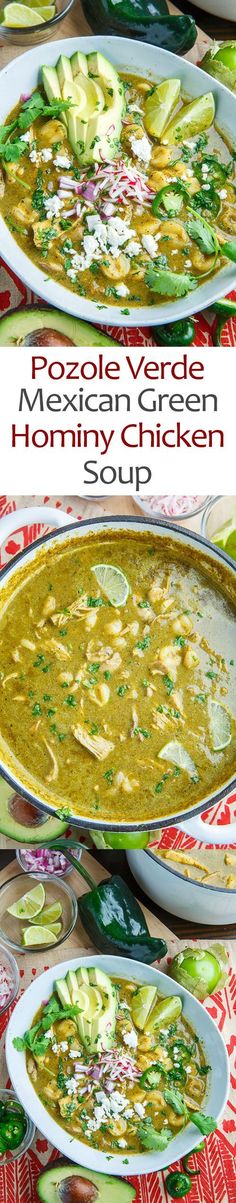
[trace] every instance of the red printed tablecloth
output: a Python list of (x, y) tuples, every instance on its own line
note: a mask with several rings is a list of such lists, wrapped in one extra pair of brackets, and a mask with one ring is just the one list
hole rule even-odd
[[(31, 291), (0, 258), (0, 318), (16, 307), (21, 308), (25, 306), (40, 303)], [(155, 345), (151, 332), (148, 328), (139, 329), (135, 327), (131, 328), (118, 328), (104, 327), (104, 330), (121, 344), (130, 346), (141, 345), (146, 346)], [(213, 333), (215, 318), (213, 311), (209, 310), (195, 314), (196, 320), (196, 333), (194, 345), (204, 347), (213, 345)], [(223, 345), (227, 347), (236, 345), (236, 318), (229, 320), (224, 331)], [(236, 301), (236, 290), (229, 294), (230, 299)]]

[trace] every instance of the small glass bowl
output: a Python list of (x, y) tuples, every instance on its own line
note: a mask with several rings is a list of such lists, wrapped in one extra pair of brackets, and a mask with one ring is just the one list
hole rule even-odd
[[(37, 862), (34, 868), (29, 866), (27, 863), (27, 857), (29, 852), (32, 852), (32, 856), (37, 850), (34, 846), (32, 849), (16, 848), (16, 858), (22, 870), (33, 877), (37, 878), (41, 876), (43, 871), (42, 868), (37, 868)], [(72, 873), (73, 867), (68, 860), (66, 869), (54, 869), (54, 873), (48, 872), (48, 876), (52, 877), (63, 878), (63, 879)], [(78, 852), (73, 849), (73, 854), (79, 862), (81, 856), (81, 849), (78, 848)], [(53, 848), (50, 854), (53, 855)], [(63, 853), (66, 860), (66, 854)], [(44, 872), (47, 872), (46, 867)]]
[(26, 48), (31, 45), (35, 45), (44, 42), (52, 37), (60, 23), (62, 22), (72, 7), (74, 0), (55, 0), (56, 6), (56, 12), (54, 17), (44, 22), (44, 24), (33, 25), (28, 27), (16, 28), (11, 28), (0, 24), (0, 37), (1, 41), (5, 40), (12, 43)]
[(209, 496), (199, 496), (197, 504), (193, 508), (186, 511), (180, 512), (176, 515), (166, 515), (161, 511), (155, 510), (149, 506), (149, 497), (140, 497), (135, 494), (135, 502), (139, 509), (141, 509), (143, 513), (154, 520), (160, 520), (170, 522), (176, 525), (180, 524), (182, 526), (188, 523), (192, 518), (196, 516), (204, 510), (211, 499)]
[[(55, 943), (23, 946), (21, 942), (21, 936), (23, 929), (31, 925), (27, 919), (19, 919), (7, 913), (7, 908), (17, 901), (26, 893), (35, 887), (35, 875), (22, 873), (13, 877), (6, 883), (0, 887), (0, 936), (8, 946), (19, 953), (34, 954), (45, 952), (51, 947), (58, 948), (69, 936), (73, 930), (78, 916), (78, 907), (75, 895), (71, 887), (62, 880), (50, 874), (43, 874), (37, 875), (37, 881), (42, 883), (45, 888), (45, 906), (52, 905), (59, 901), (62, 907), (62, 913), (60, 919), (62, 930)], [(37, 924), (37, 914), (33, 923)]]
[[(20, 1145), (12, 1150), (7, 1150), (4, 1154), (0, 1155), (0, 1172), (3, 1165), (10, 1165), (12, 1161), (14, 1161), (22, 1156), (31, 1145), (35, 1135), (35, 1126), (30, 1118), (25, 1111), (25, 1116), (27, 1125), (24, 1137)], [(4, 1089), (0, 1088), (0, 1103), (10, 1099), (18, 1104), (18, 1100), (16, 1093), (11, 1089)]]
[(215, 541), (215, 536), (222, 527), (232, 521), (232, 528), (236, 526), (236, 496), (223, 496), (219, 495), (210, 499), (202, 517), (201, 528), (201, 534), (210, 541)]
[(11, 989), (9, 986), (9, 995), (7, 1001), (2, 1005), (0, 1004), (0, 1020), (2, 1016), (9, 1008), (14, 1001), (18, 992), (19, 984), (19, 971), (17, 963), (15, 959), (1, 943), (0, 945), (0, 963), (9, 973), (12, 983)]

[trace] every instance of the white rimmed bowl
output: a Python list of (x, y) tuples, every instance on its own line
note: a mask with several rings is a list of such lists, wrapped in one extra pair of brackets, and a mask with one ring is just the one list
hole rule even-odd
[[(199, 1133), (191, 1123), (172, 1140), (164, 1153), (150, 1152), (128, 1155), (116, 1154), (108, 1161), (105, 1153), (91, 1147), (72, 1137), (49, 1114), (35, 1092), (26, 1069), (25, 1054), (16, 1052), (13, 1043), (14, 1038), (22, 1035), (31, 1024), (42, 1002), (51, 995), (56, 977), (64, 977), (69, 969), (76, 969), (82, 966), (90, 967), (99, 963), (99, 967), (108, 974), (145, 984), (154, 984), (164, 996), (173, 995), (173, 981), (155, 968), (122, 957), (93, 956), (68, 960), (47, 970), (31, 984), (16, 1006), (8, 1026), (6, 1041), (6, 1056), (8, 1071), (13, 1085), (28, 1114), (39, 1129), (64, 1156), (74, 1162), (103, 1173), (109, 1168), (109, 1173), (124, 1176), (157, 1171), (184, 1156), (199, 1143)], [(209, 1086), (204, 1104), (204, 1111), (219, 1121), (227, 1101), (229, 1086), (229, 1064), (224, 1042), (215, 1024), (201, 1004), (186, 990), (174, 982), (174, 993), (179, 995), (183, 1002), (184, 1014), (202, 1042), (206, 1061), (212, 1068)]]
[[(234, 288), (236, 280), (236, 266), (231, 263), (184, 298), (155, 306), (134, 307), (127, 313), (128, 306), (124, 306), (104, 305), (101, 309), (96, 302), (77, 295), (49, 278), (45, 264), (45, 271), (40, 270), (20, 248), (0, 215), (0, 244), (4, 249), (5, 261), (36, 295), (40, 296), (51, 305), (85, 320), (98, 323), (108, 323), (113, 326), (149, 326), (179, 319), (208, 306)], [(60, 54), (71, 56), (79, 47), (87, 54), (97, 49), (110, 59), (119, 70), (150, 78), (150, 82), (161, 78), (174, 77), (180, 72), (183, 93), (190, 98), (195, 98), (212, 89), (215, 99), (217, 125), (230, 143), (235, 146), (236, 111), (236, 97), (226, 88), (213, 79), (209, 82), (205, 73), (185, 59), (178, 60), (174, 54), (145, 43), (134, 40), (109, 36), (65, 39), (45, 45), (43, 55), (44, 65), (53, 65)], [(17, 59), (17, 72), (14, 60), (1, 71), (0, 78), (0, 120), (4, 121), (12, 108), (18, 103), (21, 94), (30, 93), (38, 84), (42, 62), (42, 47), (37, 47)]]

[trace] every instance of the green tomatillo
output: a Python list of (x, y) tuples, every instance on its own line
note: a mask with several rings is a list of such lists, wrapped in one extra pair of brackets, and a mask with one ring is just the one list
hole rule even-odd
[(228, 960), (226, 952), (222, 945), (215, 944), (209, 949), (199, 948), (186, 948), (175, 956), (170, 964), (169, 971), (171, 977), (181, 985), (186, 988), (201, 1001), (223, 987), (227, 978), (227, 970)]

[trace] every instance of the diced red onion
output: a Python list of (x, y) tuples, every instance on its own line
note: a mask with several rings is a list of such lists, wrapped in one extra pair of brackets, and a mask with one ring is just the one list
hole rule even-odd
[(21, 855), (29, 872), (33, 871), (50, 873), (58, 875), (63, 875), (70, 866), (69, 862), (62, 852), (39, 848), (35, 849), (27, 849), (21, 850)]
[(161, 495), (159, 496), (152, 496), (140, 497), (140, 500), (145, 502), (152, 513), (160, 513), (167, 517), (174, 517), (183, 516), (189, 514), (201, 504), (201, 497), (197, 496), (191, 496)]

